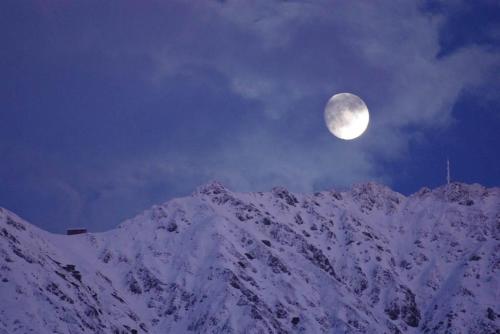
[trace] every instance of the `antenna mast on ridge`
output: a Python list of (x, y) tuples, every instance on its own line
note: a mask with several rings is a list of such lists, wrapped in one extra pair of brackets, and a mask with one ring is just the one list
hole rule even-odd
[(450, 163), (448, 158), (447, 160), (447, 183), (449, 186), (450, 182)]

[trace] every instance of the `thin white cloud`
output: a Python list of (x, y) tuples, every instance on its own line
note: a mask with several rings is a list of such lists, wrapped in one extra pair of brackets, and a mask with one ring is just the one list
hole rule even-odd
[[(187, 9), (185, 27), (180, 27), (182, 47), (167, 45), (158, 47), (153, 53), (159, 67), (156, 77), (168, 80), (193, 65), (213, 68), (228, 79), (234, 92), (244, 98), (258, 102), (256, 113), (263, 113), (268, 121), (248, 125), (249, 130), (237, 134), (222, 147), (213, 147), (208, 158), (186, 157), (200, 165), (194, 173), (203, 178), (225, 178), (238, 189), (262, 188), (270, 182), (283, 183), (302, 190), (312, 189), (315, 184), (347, 185), (361, 180), (380, 179), (390, 183), (391, 177), (380, 168), (380, 164), (401, 158), (407, 151), (409, 141), (419, 134), (403, 130), (409, 126), (422, 129), (447, 126), (452, 119), (452, 106), (463, 89), (481, 84), (485, 72), (499, 64), (497, 56), (476, 47), (465, 48), (447, 57), (438, 58), (440, 17), (423, 14), (414, 2), (375, 1), (365, 2), (339, 1), (285, 2), (253, 1), (202, 2)], [(310, 114), (315, 121), (297, 130), (305, 133), (327, 131), (316, 119), (322, 119), (322, 108), (331, 94), (350, 91), (364, 98), (371, 112), (371, 125), (363, 139), (349, 146), (319, 135), (291, 145), (290, 140), (272, 124), (289, 121), (297, 112)], [(169, 156), (168, 163), (178, 163)], [(324, 102), (311, 101), (323, 97)], [(298, 104), (303, 110), (296, 111)]]
[[(235, 38), (234, 32), (227, 36), (227, 27), (231, 27), (242, 36), (250, 36), (248, 40), (231, 41), (244, 51), (235, 55), (222, 47), (209, 57), (198, 57), (196, 49), (187, 58), (190, 63), (202, 63), (217, 69), (231, 81), (234, 92), (246, 98), (259, 101), (261, 108), (256, 112), (263, 112), (273, 121), (285, 119), (298, 102), (311, 96), (328, 98), (331, 94), (350, 90), (364, 98), (372, 113), (372, 122), (366, 140), (345, 150), (331, 144), (321, 146), (315, 159), (322, 162), (322, 157), (332, 154), (347, 168), (330, 173), (329, 162), (320, 167), (308, 166), (302, 161), (294, 161), (294, 156), (312, 158), (311, 148), (306, 145), (288, 151), (275, 171), (269, 166), (258, 169), (243, 178), (252, 179), (275, 173), (290, 174), (289, 181), (309, 170), (309, 174), (302, 177), (310, 185), (321, 179), (331, 179), (333, 183), (374, 178), (391, 179), (377, 168), (377, 163), (397, 158), (404, 154), (413, 134), (402, 130), (409, 126), (420, 128), (445, 127), (450, 124), (452, 107), (461, 90), (480, 84), (485, 72), (499, 63), (497, 56), (475, 47), (463, 49), (447, 57), (438, 59), (440, 18), (422, 13), (415, 2), (374, 1), (366, 2), (338, 1), (293, 2), (245, 1), (229, 1), (198, 6), (195, 13), (208, 12), (204, 17), (217, 22), (210, 25), (218, 40)], [(228, 156), (240, 156), (242, 149), (252, 153), (255, 159), (267, 152), (269, 145), (286, 148), (288, 140), (280, 133), (272, 133), (272, 127), (261, 124), (258, 142), (246, 137), (238, 138), (213, 153), (219, 157), (221, 149)], [(304, 113), (323, 113), (318, 109), (303, 109)], [(238, 171), (239, 165), (230, 168)], [(316, 131), (326, 131), (319, 126)]]

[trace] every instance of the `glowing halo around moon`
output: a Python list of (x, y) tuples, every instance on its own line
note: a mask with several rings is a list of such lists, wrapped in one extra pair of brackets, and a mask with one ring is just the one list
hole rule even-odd
[(369, 113), (366, 105), (361, 98), (353, 94), (347, 93), (340, 93), (332, 96), (326, 105), (324, 112), (324, 117), (326, 125), (330, 132), (337, 137), (344, 140), (352, 140), (362, 135), (368, 127), (369, 121)]

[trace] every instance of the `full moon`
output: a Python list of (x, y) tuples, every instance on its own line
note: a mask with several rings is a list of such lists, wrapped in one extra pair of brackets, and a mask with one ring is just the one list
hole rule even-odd
[(368, 127), (369, 119), (369, 113), (366, 105), (361, 98), (353, 94), (347, 93), (341, 93), (332, 96), (326, 105), (324, 112), (324, 117), (326, 125), (330, 132), (337, 137), (344, 140), (351, 140), (361, 136)]

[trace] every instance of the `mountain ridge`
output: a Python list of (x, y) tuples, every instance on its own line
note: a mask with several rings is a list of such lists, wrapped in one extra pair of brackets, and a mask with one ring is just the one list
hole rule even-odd
[(311, 194), (295, 194), (282, 187), (275, 187), (269, 192), (242, 193), (232, 192), (219, 182), (211, 182), (196, 189), (192, 195), (157, 205), (105, 232), (71, 236), (51, 234), (31, 225), (6, 209), (0, 209), (0, 295), (4, 297), (0, 303), (0, 333), (333, 333), (498, 333), (499, 298), (498, 291), (500, 212), (500, 188), (486, 188), (477, 184), (454, 183), (434, 189), (423, 188), (414, 194), (406, 196), (374, 182), (360, 184), (347, 191), (328, 190)]

